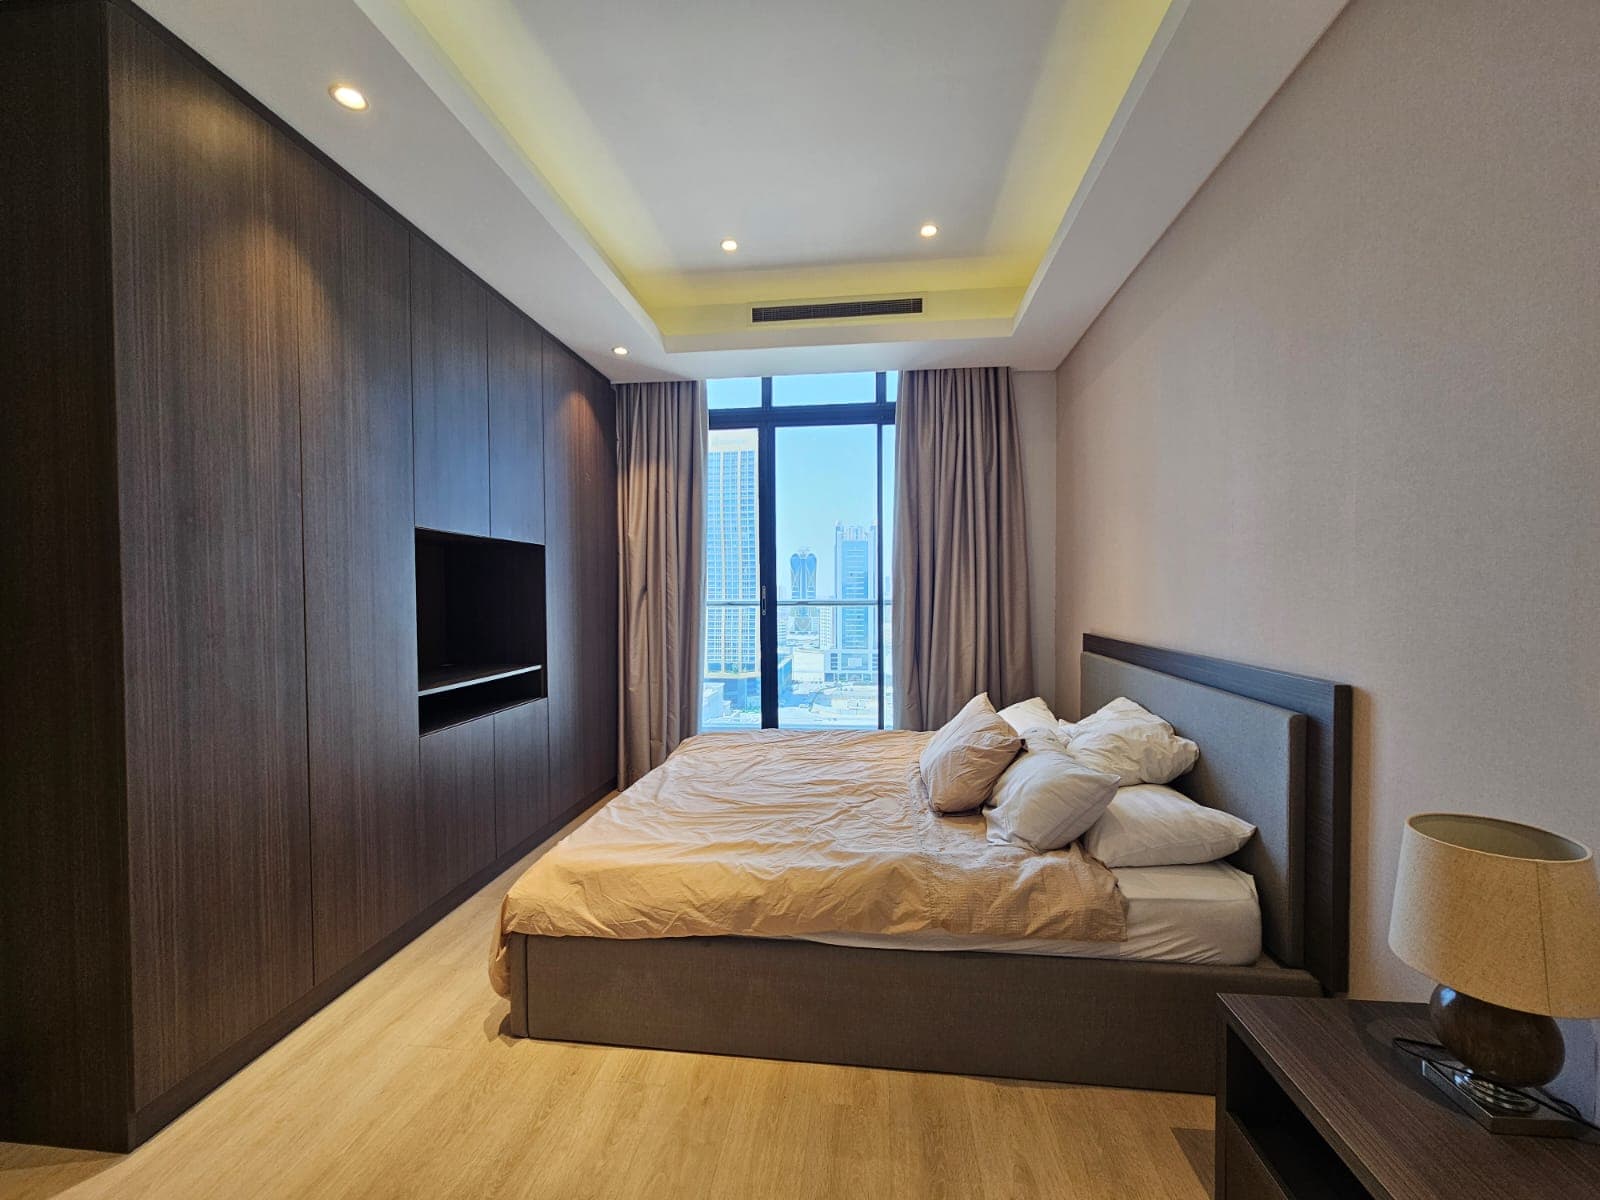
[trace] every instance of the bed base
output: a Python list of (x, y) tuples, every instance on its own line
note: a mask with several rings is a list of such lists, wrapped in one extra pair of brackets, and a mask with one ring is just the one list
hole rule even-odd
[(509, 1032), (516, 1036), (764, 1058), (1196, 1093), (1214, 1092), (1218, 992), (1321, 996), (1324, 990), (1308, 972), (1271, 965), (1220, 967), (989, 953), (867, 949), (806, 942), (725, 937), (625, 940), (511, 935), (508, 944), (512, 993)]
[(1161, 714), (1202, 747), (1200, 763), (1177, 784), (1198, 802), (1250, 820), (1259, 833), (1232, 861), (1254, 878), (1261, 904), (1264, 966), (1216, 967), (970, 952), (891, 950), (736, 937), (627, 940), (510, 936), (511, 1033), (538, 1038), (902, 1069), (1203, 1093), (1215, 1090), (1218, 992), (1318, 997), (1347, 987), (1351, 690), (1347, 685), (1086, 634), (1080, 659), (1082, 712), (1124, 695)]

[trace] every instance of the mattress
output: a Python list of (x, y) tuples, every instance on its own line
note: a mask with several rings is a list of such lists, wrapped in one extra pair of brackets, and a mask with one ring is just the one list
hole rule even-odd
[(1126, 940), (1119, 942), (1046, 939), (1009, 939), (925, 931), (895, 935), (839, 933), (807, 934), (802, 940), (852, 947), (941, 951), (959, 950), (1070, 957), (1235, 966), (1254, 965), (1261, 955), (1261, 916), (1254, 880), (1247, 873), (1221, 861), (1198, 865), (1122, 868), (1112, 870), (1126, 904)]

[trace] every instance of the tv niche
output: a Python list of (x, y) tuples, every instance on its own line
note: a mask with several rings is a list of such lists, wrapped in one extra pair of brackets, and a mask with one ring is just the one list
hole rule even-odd
[(420, 733), (425, 734), (546, 696), (545, 655), (546, 640), (545, 551), (542, 545), (417, 529), (416, 534), (416, 565)]

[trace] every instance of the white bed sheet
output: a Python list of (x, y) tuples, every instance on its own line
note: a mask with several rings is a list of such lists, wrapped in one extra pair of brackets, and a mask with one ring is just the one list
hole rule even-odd
[(1261, 925), (1259, 901), (1252, 876), (1220, 860), (1208, 864), (1113, 869), (1126, 904), (1126, 940), (1119, 942), (990, 939), (930, 932), (901, 935), (813, 934), (802, 940), (866, 948), (981, 951), (1052, 956), (1241, 966), (1255, 964), (1261, 956)]

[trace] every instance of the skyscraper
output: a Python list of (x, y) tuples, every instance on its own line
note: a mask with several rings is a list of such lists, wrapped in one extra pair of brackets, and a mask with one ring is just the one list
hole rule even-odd
[[(876, 600), (873, 587), (877, 572), (877, 524), (867, 526), (839, 524), (835, 527), (835, 576), (836, 598), (842, 600)], [(836, 644), (839, 649), (874, 649), (877, 643), (876, 612), (874, 607), (846, 607), (841, 609)]]
[(757, 452), (754, 431), (714, 435), (707, 452), (706, 491), (706, 678), (723, 680), (723, 696), (736, 710), (760, 705), (759, 618), (759, 567), (757, 533)]
[[(790, 556), (790, 600), (799, 601), (817, 599), (817, 557), (808, 547), (802, 547)], [(790, 612), (788, 628), (791, 638), (810, 640), (817, 632), (817, 609), (812, 606), (795, 606)]]
[(817, 557), (808, 547), (802, 547), (790, 558), (791, 574), (791, 600), (815, 599), (817, 582)]

